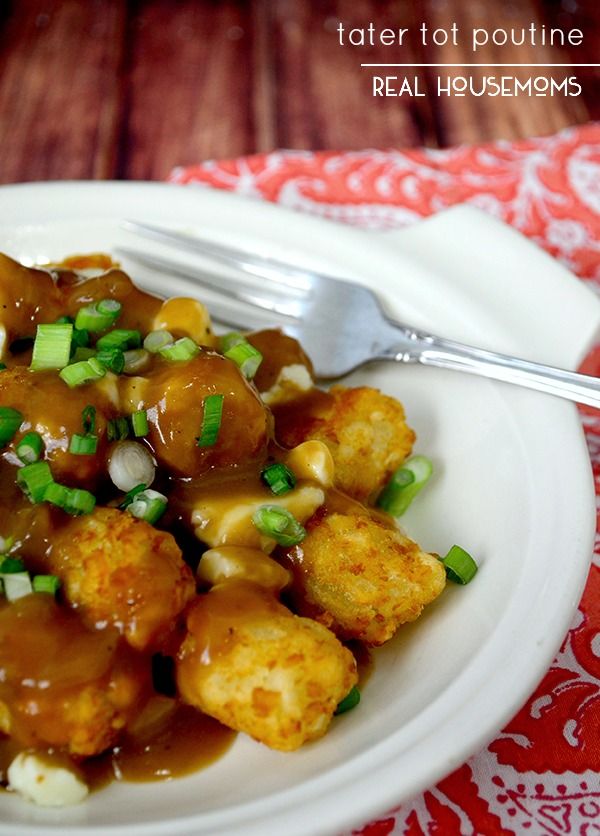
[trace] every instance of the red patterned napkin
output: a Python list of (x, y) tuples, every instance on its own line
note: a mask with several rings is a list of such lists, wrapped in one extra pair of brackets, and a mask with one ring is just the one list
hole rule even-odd
[[(287, 207), (370, 228), (398, 228), (457, 203), (467, 202), (508, 222), (559, 259), (576, 274), (600, 290), (600, 123), (567, 130), (553, 137), (437, 151), (279, 152), (176, 169), (170, 178), (173, 182), (217, 187), (279, 203)], [(600, 539), (597, 535), (594, 559), (583, 598), (569, 633), (544, 680), (518, 714), (489, 746), (437, 785), (380, 820), (367, 825), (354, 833), (370, 836), (437, 834), (444, 836), (530, 833), (534, 836), (600, 835)], [(594, 409), (581, 409), (593, 465), (597, 498), (600, 494), (600, 417)], [(600, 376), (600, 348), (587, 357), (582, 370)]]

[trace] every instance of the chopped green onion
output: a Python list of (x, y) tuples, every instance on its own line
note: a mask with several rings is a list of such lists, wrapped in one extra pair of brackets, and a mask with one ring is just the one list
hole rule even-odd
[(42, 324), (37, 326), (37, 331), (34, 343), (31, 364), (30, 368), (35, 371), (50, 369), (62, 369), (69, 363), (73, 333), (73, 324)]
[(265, 468), (261, 473), (261, 478), (275, 495), (282, 495), (288, 492), (294, 488), (296, 484), (296, 478), (293, 472), (283, 463), (275, 463)]
[(91, 513), (95, 507), (96, 501), (94, 495), (83, 489), (71, 488), (54, 482), (47, 486), (44, 495), (44, 501), (48, 502), (60, 508), (66, 512), (74, 516)]
[(159, 492), (150, 489), (146, 489), (137, 493), (132, 502), (125, 509), (135, 517), (143, 520), (151, 524), (155, 524), (160, 518), (166, 510), (168, 502), (167, 498)]
[(98, 332), (106, 330), (112, 326), (118, 318), (121, 311), (121, 303), (116, 300), (110, 299), (105, 299), (81, 308), (77, 313), (75, 320), (75, 328), (94, 332)]
[(119, 374), (123, 371), (125, 363), (124, 354), (122, 350), (118, 348), (106, 348), (97, 351), (96, 356), (97, 361), (115, 374)]
[(245, 341), (234, 344), (231, 348), (224, 352), (224, 356), (231, 360), (237, 365), (244, 376), (250, 380), (254, 377), (263, 359), (262, 354), (253, 346), (249, 342)]
[(214, 446), (217, 440), (221, 424), (224, 398), (224, 394), (210, 395), (204, 398), (203, 405), (204, 410), (200, 435), (197, 439), (197, 446), (202, 447), (207, 447)]
[(477, 573), (478, 567), (473, 558), (463, 549), (457, 545), (453, 545), (447, 554), (441, 561), (445, 568), (448, 579), (456, 583), (463, 585), (469, 583)]
[(55, 324), (74, 324), (74, 319), (71, 317), (67, 315), (62, 315), (55, 320)]
[(96, 346), (98, 350), (111, 349), (117, 348), (124, 352), (129, 349), (136, 349), (141, 347), (141, 335), (138, 330), (126, 329), (114, 329), (103, 336), (97, 341)]
[(42, 436), (38, 433), (33, 431), (24, 435), (22, 439), (16, 444), (16, 453), (20, 460), (25, 464), (30, 464), (37, 461), (40, 457), (44, 446)]
[(96, 352), (94, 348), (83, 346), (77, 346), (72, 356), (70, 361), (70, 365), (83, 361), (88, 360), (96, 355)]
[(358, 687), (354, 685), (350, 691), (338, 705), (334, 713), (335, 715), (339, 715), (348, 711), (354, 708), (359, 704), (361, 697)]
[(59, 375), (65, 382), (71, 388), (101, 379), (106, 373), (106, 367), (102, 364), (94, 357), (91, 357), (87, 360), (79, 361), (63, 368)]
[(2, 577), (5, 594), (8, 601), (13, 601), (30, 594), (33, 592), (30, 576), (28, 572), (18, 572), (20, 573), (9, 574)]
[(306, 535), (306, 530), (288, 510), (278, 505), (268, 504), (259, 506), (252, 516), (252, 522), (261, 533), (275, 540), (280, 546), (292, 546), (301, 542)]
[(78, 348), (84, 348), (89, 346), (90, 338), (88, 330), (82, 329), (74, 329), (73, 333), (71, 349), (73, 354)]
[(54, 575), (37, 575), (33, 577), (32, 583), (33, 591), (37, 593), (47, 593), (55, 596), (60, 586), (60, 579)]
[(159, 349), (159, 354), (166, 359), (172, 362), (181, 362), (190, 360), (200, 352), (199, 346), (189, 337), (183, 337), (170, 344)]
[(129, 435), (129, 425), (127, 419), (123, 417), (109, 420), (107, 426), (107, 436), (109, 441), (118, 441), (127, 439)]
[(0, 406), (0, 447), (9, 443), (13, 438), (23, 421), (23, 416), (21, 412), (13, 408)]
[(163, 348), (172, 344), (174, 340), (172, 334), (165, 330), (157, 330), (149, 333), (144, 339), (143, 344), (144, 349), (151, 353), (158, 353)]
[(87, 405), (82, 411), (82, 424), (84, 432), (86, 435), (94, 432), (96, 424), (96, 408), (92, 405)]
[(394, 517), (398, 517), (404, 514), (416, 495), (421, 490), (431, 477), (433, 470), (432, 462), (424, 456), (418, 455), (408, 460), (395, 472), (377, 500), (377, 505)]
[(131, 415), (131, 421), (134, 437), (143, 437), (147, 435), (149, 430), (147, 415), (146, 410), (139, 410)]
[(245, 336), (239, 332), (230, 332), (221, 336), (219, 342), (221, 352), (224, 354), (236, 345), (247, 342)]
[(0, 564), (0, 574), (11, 574), (24, 572), (26, 569), (24, 561), (19, 558), (6, 557)]
[(69, 451), (70, 453), (76, 455), (93, 455), (97, 452), (98, 438), (96, 435), (89, 434), (85, 435), (79, 434), (75, 434), (70, 438)]
[(119, 505), (119, 509), (124, 510), (131, 504), (136, 496), (143, 491), (146, 490), (147, 486), (145, 483), (141, 483), (130, 490), (126, 494), (122, 501)]
[(124, 352), (124, 366), (123, 373), (133, 375), (145, 371), (149, 368), (151, 360), (151, 356), (149, 352), (144, 349), (133, 349)]
[(12, 536), (7, 538), (0, 536), (0, 555), (4, 554), (10, 551), (12, 547), (14, 540)]
[(16, 480), (18, 485), (30, 501), (35, 504), (42, 502), (44, 498), (46, 489), (49, 485), (53, 483), (53, 479), (49, 464), (45, 461), (39, 461), (34, 463), (26, 465), (17, 471)]

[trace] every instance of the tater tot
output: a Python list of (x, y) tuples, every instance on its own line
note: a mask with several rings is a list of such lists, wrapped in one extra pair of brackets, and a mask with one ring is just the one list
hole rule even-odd
[(20, 599), (0, 608), (0, 694), (4, 707), (4, 725), (15, 740), (26, 746), (62, 746), (71, 754), (82, 756), (96, 755), (112, 745), (121, 731), (138, 710), (151, 687), (148, 663), (121, 643), (115, 630), (97, 632), (87, 630), (75, 613), (57, 604), (52, 596), (38, 593)]
[[(113, 417), (115, 411), (108, 398), (98, 386), (85, 386), (70, 390), (55, 371), (33, 372), (21, 365), (3, 371), (0, 377), (0, 403), (4, 406), (10, 406), (20, 411), (23, 416), (22, 432), (16, 434), (12, 443), (13, 449), (24, 434), (32, 429), (41, 435), (44, 443), (44, 457), (50, 464), (55, 481), (88, 488), (105, 474), (105, 461), (107, 417)], [(74, 434), (83, 432), (82, 413), (87, 406), (95, 406), (95, 433), (98, 438), (97, 455), (75, 455), (69, 452), (70, 442)]]
[(397, 400), (369, 387), (347, 388), (336, 386), (327, 392), (314, 390), (302, 400), (273, 407), (276, 439), (287, 447), (294, 447), (310, 438), (320, 440), (328, 446), (334, 459), (336, 486), (352, 497), (364, 502), (375, 497), (394, 472), (411, 452), (415, 437), (413, 430), (406, 424), (403, 407)]
[(126, 512), (111, 508), (97, 508), (92, 514), (69, 520), (59, 533), (49, 557), (51, 569), (62, 579), (67, 600), (80, 611), (89, 624), (107, 623), (117, 626), (131, 646), (139, 650), (151, 648), (160, 643), (161, 636), (167, 633), (195, 591), (193, 575), (182, 559), (181, 552), (173, 536), (131, 516)]
[(50, 274), (43, 270), (27, 268), (5, 255), (0, 253), (0, 360), (6, 358), (10, 344), (15, 340), (35, 336), (37, 323), (54, 322), (61, 312), (59, 294)]
[(275, 749), (292, 750), (325, 733), (337, 705), (357, 681), (356, 664), (352, 654), (324, 627), (311, 620), (293, 615), (266, 590), (244, 581), (232, 581), (218, 586), (192, 603), (187, 618), (188, 633), (177, 658), (177, 680), (180, 693), (186, 701), (230, 727), (243, 732)]
[(308, 534), (301, 544), (288, 550), (284, 564), (292, 569), (294, 576), (293, 597), (298, 611), (317, 619), (343, 639), (358, 639), (372, 645), (381, 645), (392, 637), (400, 625), (415, 620), (421, 613), (424, 607), (438, 596), (445, 586), (445, 570), (439, 560), (420, 549), (418, 545), (397, 530), (365, 514), (333, 513), (328, 515), (317, 515), (307, 525)]
[[(181, 363), (159, 362), (140, 385), (135, 408), (147, 410), (150, 427), (148, 438), (155, 452), (159, 465), (180, 476), (199, 476), (212, 468), (257, 461), (264, 456), (268, 439), (271, 433), (271, 417), (253, 388), (245, 379), (233, 362), (212, 351), (202, 350), (194, 359)], [(197, 446), (204, 415), (204, 398), (212, 395), (223, 395), (222, 416), (216, 443), (210, 446)]]

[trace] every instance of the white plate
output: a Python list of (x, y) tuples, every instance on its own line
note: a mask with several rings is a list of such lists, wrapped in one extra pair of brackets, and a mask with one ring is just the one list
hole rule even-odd
[[(595, 504), (587, 452), (575, 406), (556, 399), (450, 372), (389, 364), (353, 375), (351, 383), (368, 383), (400, 397), (419, 436), (417, 449), (435, 459), (435, 480), (406, 517), (406, 527), (427, 549), (442, 552), (457, 541), (479, 558), (482, 569), (468, 588), (449, 588), (424, 617), (375, 654), (375, 671), (366, 685), (359, 710), (335, 720), (327, 737), (291, 755), (272, 752), (241, 735), (227, 755), (202, 773), (166, 784), (113, 784), (76, 808), (59, 811), (38, 810), (5, 793), (0, 799), (0, 833), (12, 836), (62, 831), (68, 835), (98, 833), (130, 836), (243, 834), (247, 836), (332, 834), (368, 819), (434, 783), (486, 743), (522, 704), (544, 673), (568, 627), (586, 575), (594, 534)], [(159, 184), (57, 183), (0, 188), (0, 248), (18, 258), (40, 262), (74, 252), (110, 250), (117, 244), (134, 242), (117, 224), (125, 216), (182, 227), (362, 280), (378, 290), (391, 313), (448, 336), (573, 368), (587, 350), (600, 322), (600, 304), (571, 275), (514, 233), (473, 210), (457, 209), (403, 232), (377, 236), (212, 191)], [(182, 292), (182, 282), (164, 282), (136, 272), (146, 285), (167, 294)]]

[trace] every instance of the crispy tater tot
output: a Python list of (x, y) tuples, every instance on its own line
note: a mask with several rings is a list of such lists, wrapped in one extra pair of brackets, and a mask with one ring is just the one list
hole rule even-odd
[[(51, 467), (55, 480), (76, 486), (93, 487), (98, 479), (103, 476), (105, 469), (104, 455), (106, 448), (107, 417), (112, 417), (114, 409), (105, 393), (97, 386), (80, 387), (70, 390), (54, 371), (34, 372), (23, 366), (16, 366), (3, 371), (0, 377), (0, 404), (13, 407), (23, 414), (22, 432), (16, 434), (11, 445), (13, 450), (25, 432), (33, 430), (41, 434), (44, 444), (44, 457)], [(95, 408), (95, 433), (98, 439), (98, 455), (75, 455), (69, 452), (70, 442), (74, 434), (83, 432), (82, 417), (83, 410), (90, 405)]]
[(309, 439), (321, 440), (328, 446), (334, 459), (336, 486), (352, 497), (364, 502), (374, 497), (411, 452), (415, 437), (413, 430), (406, 423), (403, 407), (397, 400), (369, 387), (347, 388), (336, 386), (327, 392), (314, 390), (303, 399), (279, 406), (273, 406), (276, 439), (287, 447), (293, 447)]
[(80, 611), (89, 624), (107, 623), (117, 626), (129, 643), (138, 650), (153, 648), (168, 631), (195, 591), (194, 579), (190, 570), (183, 561), (180, 550), (173, 536), (131, 516), (126, 512), (111, 508), (98, 508), (91, 514), (71, 520), (60, 531), (49, 557), (51, 569), (62, 579), (67, 600)]
[(445, 570), (441, 563), (398, 530), (365, 513), (332, 513), (328, 515), (317, 514), (307, 525), (308, 534), (301, 544), (288, 550), (285, 563), (292, 568), (295, 579), (293, 590), (294, 602), (300, 612), (315, 618), (343, 639), (358, 639), (372, 645), (381, 645), (392, 637), (400, 625), (415, 620), (421, 613), (424, 607), (438, 596), (445, 586)]
[[(150, 426), (148, 438), (155, 452), (159, 465), (180, 476), (199, 476), (213, 468), (258, 461), (264, 457), (268, 439), (271, 433), (272, 417), (260, 400), (256, 391), (246, 380), (233, 362), (211, 350), (202, 350), (195, 358), (183, 363), (160, 361), (139, 385), (134, 405), (136, 409), (146, 409)], [(222, 396), (222, 415), (216, 442), (209, 446), (198, 446), (198, 440), (203, 423), (205, 398), (216, 395)]]
[(244, 581), (232, 581), (218, 585), (206, 595), (199, 596), (189, 610), (187, 620), (188, 633), (177, 658), (177, 680), (180, 692), (186, 701), (230, 727), (243, 732), (275, 749), (292, 750), (325, 733), (337, 705), (357, 681), (356, 664), (352, 655), (327, 629), (313, 621), (293, 615), (266, 590)]
[(71, 754), (85, 756), (97, 755), (114, 743), (118, 735), (139, 708), (150, 687), (149, 666), (143, 659), (121, 643), (118, 634), (114, 631), (88, 631), (75, 613), (56, 603), (52, 596), (38, 593), (24, 597), (0, 609), (0, 695), (4, 706), (2, 731), (8, 731), (15, 740), (26, 746), (62, 746)]
[(11, 342), (19, 339), (35, 337), (37, 323), (53, 322), (61, 313), (59, 294), (50, 274), (45, 270), (27, 268), (5, 255), (0, 253), (0, 360), (6, 359)]

